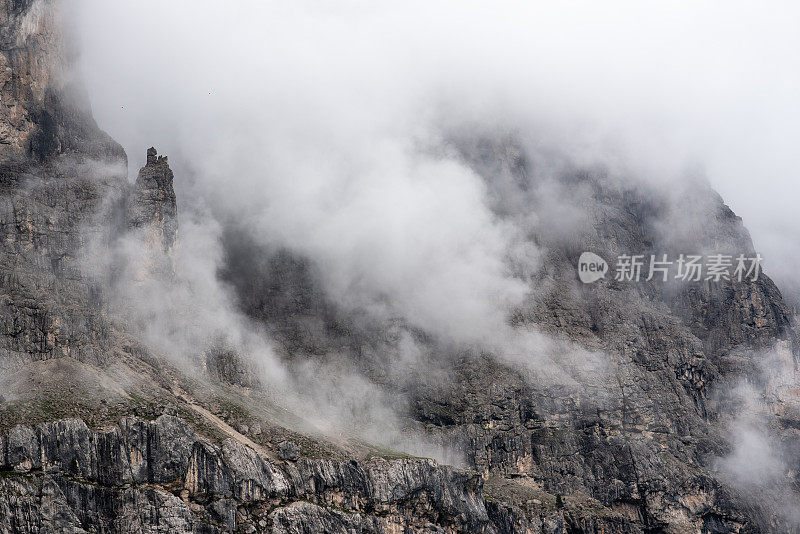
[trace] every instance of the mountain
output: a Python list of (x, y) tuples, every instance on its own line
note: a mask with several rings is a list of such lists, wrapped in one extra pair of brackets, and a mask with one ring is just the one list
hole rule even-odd
[[(223, 220), (221, 265), (216, 274), (252, 331), (272, 341), (291, 393), (301, 400), (318, 394), (319, 375), (334, 374), (348, 387), (353, 376), (375, 388), (393, 409), (401, 432), (446, 451), (455, 466), (402, 452), (348, 428), (320, 429), (310, 422), (315, 416), (267, 382), (259, 361), (226, 338), (211, 342), (188, 332), (184, 356), (176, 357), (146, 334), (163, 327), (164, 313), (138, 313), (136, 299), (150, 300), (167, 288), (184, 288), (180, 261), (182, 199), (176, 195), (169, 160), (151, 147), (134, 183), (128, 181), (126, 152), (94, 122), (85, 92), (71, 73), (75, 55), (67, 46), (55, 0), (0, 0), (0, 206), (0, 296), (0, 532), (313, 532), (650, 533), (797, 532), (800, 527), (798, 341), (794, 316), (767, 275), (690, 283), (616, 280), (612, 273), (591, 284), (580, 283), (576, 267), (584, 250), (610, 262), (624, 255), (722, 254), (755, 258), (755, 247), (740, 220), (701, 179), (665, 184), (578, 166), (559, 156), (557, 172), (538, 172), (553, 161), (506, 132), (453, 132), (446, 146), (485, 181), (494, 216), (507, 220), (535, 218), (523, 240), (541, 252), (540, 262), (510, 261), (530, 289), (524, 302), (507, 310), (507, 343), (463, 346), (407, 320), (343, 306), (325, 290), (318, 264), (298, 250), (264, 248), (246, 220)], [(424, 357), (395, 364), (410, 342)]]

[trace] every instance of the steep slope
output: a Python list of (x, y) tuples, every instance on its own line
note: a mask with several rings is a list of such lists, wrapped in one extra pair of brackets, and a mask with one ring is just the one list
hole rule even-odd
[(2, 189), (3, 273), (2, 340), (0, 344), (0, 370), (12, 370), (30, 361), (65, 356), (97, 361), (104, 357), (106, 325), (91, 302), (93, 289), (79, 274), (74, 260), (88, 233), (107, 232), (112, 225), (105, 203), (121, 194), (125, 181), (125, 155), (122, 148), (97, 127), (89, 112), (88, 105), (65, 74), (70, 64), (62, 45), (57, 8), (52, 2), (3, 2), (0, 6), (3, 72), (1, 125), (3, 138), (0, 148), (0, 185)]

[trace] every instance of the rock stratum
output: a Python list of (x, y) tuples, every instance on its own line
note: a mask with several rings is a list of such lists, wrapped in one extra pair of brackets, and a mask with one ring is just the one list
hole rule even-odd
[[(247, 356), (225, 346), (197, 346), (190, 371), (150, 346), (108, 293), (122, 274), (118, 243), (138, 243), (134, 284), (177, 277), (172, 252), (179, 241), (178, 205), (168, 160), (151, 148), (134, 184), (127, 181), (127, 158), (121, 147), (97, 127), (79, 83), (69, 77), (73, 53), (66, 49), (56, 1), (0, 0), (0, 229), (0, 532), (321, 532), (632, 533), (799, 532), (800, 418), (797, 375), (798, 340), (792, 313), (770, 278), (678, 285), (654, 281), (631, 285), (608, 278), (587, 286), (578, 282), (575, 267), (579, 253), (589, 249), (608, 259), (627, 253), (720, 252), (753, 255), (756, 251), (740, 219), (700, 180), (674, 188), (620, 179), (600, 170), (563, 165), (554, 179), (539, 175), (540, 158), (509, 135), (453, 135), (450, 147), (487, 182), (498, 218), (553, 213), (553, 198), (572, 221), (567, 230), (540, 222), (527, 238), (544, 252), (540, 267), (527, 275), (533, 291), (523, 304), (507, 313), (516, 331), (535, 331), (553, 343), (532, 361), (552, 363), (533, 369), (485, 350), (456, 348), (400, 321), (366, 320), (327, 297), (312, 260), (288, 250), (266, 250), (234, 223), (226, 230), (220, 278), (230, 287), (240, 311), (272, 339), (288, 367), (342, 359), (396, 398), (405, 425), (454, 452), (463, 465), (452, 467), (353, 439), (309, 430), (301, 416), (278, 403)], [(438, 370), (408, 368), (402, 380), (385, 369), (387, 355), (395, 354), (406, 335), (438, 362)], [(765, 469), (747, 445), (752, 434), (770, 436), (771, 462)], [(755, 484), (743, 477), (752, 462), (761, 475)], [(588, 358), (582, 365), (564, 355), (578, 350)], [(592, 354), (603, 354), (602, 364), (592, 365)]]

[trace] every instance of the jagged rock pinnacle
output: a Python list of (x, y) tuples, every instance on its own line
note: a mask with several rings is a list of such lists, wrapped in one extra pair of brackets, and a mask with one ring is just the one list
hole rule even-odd
[(177, 211), (176, 198), (173, 186), (174, 175), (168, 164), (167, 156), (158, 156), (156, 148), (152, 147), (147, 150), (146, 157), (146, 165), (140, 169), (129, 206), (128, 213), (128, 223), (131, 228), (146, 228), (157, 245), (168, 251), (174, 243), (177, 233)]

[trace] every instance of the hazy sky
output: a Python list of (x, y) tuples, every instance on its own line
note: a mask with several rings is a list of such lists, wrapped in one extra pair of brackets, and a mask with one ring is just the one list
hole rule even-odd
[[(687, 166), (704, 168), (709, 179), (750, 230), (770, 272), (787, 281), (800, 257), (798, 209), (800, 174), (795, 158), (800, 114), (800, 5), (795, 2), (464, 2), (323, 2), (82, 0), (79, 9), (84, 71), (98, 123), (125, 146), (134, 169), (142, 163), (145, 148), (154, 145), (171, 156), (179, 182), (188, 175), (187, 161), (207, 176), (194, 179), (227, 186), (221, 202), (256, 202), (269, 197), (300, 203), (307, 198), (333, 198), (353, 187), (361, 188), (399, 167), (404, 178), (385, 184), (412, 199), (426, 191), (437, 210), (435, 197), (465, 186), (455, 212), (472, 209), (479, 186), (461, 169), (405, 158), (407, 147), (435, 135), (427, 126), (441, 110), (465, 120), (523, 123), (573, 152), (578, 160), (614, 162), (657, 179), (671, 180)], [(270, 230), (298, 236), (319, 220), (292, 221), (288, 211), (283, 224)], [(389, 220), (355, 207), (355, 214), (374, 217), (383, 237), (402, 217)], [(420, 189), (414, 175), (445, 175), (431, 188)], [(480, 254), (497, 246), (497, 236), (489, 235), (471, 253)], [(454, 237), (446, 230), (426, 243), (434, 248)], [(487, 293), (518, 292), (518, 287), (497, 287), (486, 284)], [(372, 236), (365, 232), (352, 248), (364, 247)], [(364, 194), (354, 204), (376, 199)], [(422, 207), (415, 217), (432, 215)], [(326, 182), (326, 171), (340, 178)], [(487, 233), (504, 231), (488, 224)], [(434, 268), (428, 263), (407, 268)], [(479, 216), (468, 223), (485, 224)], [(401, 241), (395, 247), (415, 246)]]

